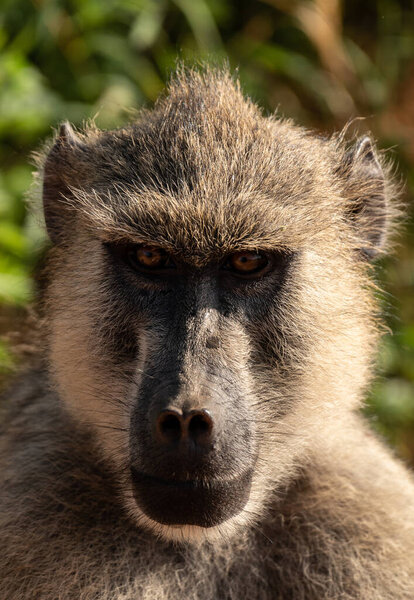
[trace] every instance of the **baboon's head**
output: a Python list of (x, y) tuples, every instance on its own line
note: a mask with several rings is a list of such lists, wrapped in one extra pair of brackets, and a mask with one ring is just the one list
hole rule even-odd
[(131, 125), (109, 133), (91, 127), (80, 135), (64, 124), (44, 162), (43, 197), (46, 226), (54, 246), (50, 258), (51, 272), (46, 299), (51, 369), (63, 401), (75, 419), (93, 430), (104, 455), (118, 475), (121, 493), (133, 517), (166, 537), (186, 539), (196, 534), (228, 533), (262, 513), (274, 493), (282, 490), (298, 463), (356, 407), (367, 380), (376, 329), (366, 270), (368, 261), (386, 242), (388, 185), (368, 137), (347, 149), (341, 137), (321, 138), (278, 118), (264, 117), (243, 95), (227, 73), (181, 73), (171, 84), (168, 95)]

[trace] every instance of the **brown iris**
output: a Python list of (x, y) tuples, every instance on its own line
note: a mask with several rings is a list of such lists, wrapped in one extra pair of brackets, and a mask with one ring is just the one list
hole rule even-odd
[(251, 275), (262, 272), (268, 264), (268, 260), (267, 255), (252, 251), (241, 251), (230, 256), (226, 264), (226, 268), (240, 275)]
[(150, 270), (161, 269), (170, 266), (169, 261), (169, 255), (160, 247), (149, 245), (144, 245), (138, 247), (131, 251), (130, 258), (135, 265)]
[[(126, 259), (130, 266), (137, 270), (152, 272), (161, 275), (167, 271), (171, 271), (171, 276), (177, 268), (176, 262), (166, 250), (159, 246), (148, 244), (144, 244), (136, 246), (114, 246), (115, 251)], [(266, 252), (244, 250), (234, 253), (228, 256), (227, 260), (221, 265), (221, 269), (243, 278), (252, 278), (261, 277), (263, 273), (268, 271), (273, 263)]]

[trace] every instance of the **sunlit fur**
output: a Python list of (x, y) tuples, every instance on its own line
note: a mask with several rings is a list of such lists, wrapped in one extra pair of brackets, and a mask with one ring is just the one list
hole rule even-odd
[[(381, 326), (367, 256), (388, 248), (396, 212), (395, 193), (388, 168), (368, 144), (356, 153), (340, 134), (325, 139), (274, 116), (264, 117), (225, 71), (182, 71), (174, 78), (165, 97), (126, 128), (106, 133), (92, 126), (77, 134), (65, 126), (39, 160), (39, 181), (45, 181), (46, 222), (54, 244), (47, 257), (39, 303), (39, 329), (43, 335), (31, 369), (10, 389), (0, 449), (1, 469), (0, 527), (3, 552), (0, 556), (0, 596), (12, 600), (176, 600), (251, 599), (310, 600), (406, 600), (414, 598), (414, 484), (408, 472), (365, 425), (358, 411), (371, 378), (375, 350)], [(129, 314), (129, 331), (138, 342), (137, 356), (121, 359), (108, 350), (125, 335), (126, 322), (111, 295), (102, 242), (122, 241), (158, 244), (196, 269), (238, 250), (290, 250), (297, 258), (284, 286), (258, 322), (244, 323), (224, 316), (201, 299), (187, 325), (200, 356), (189, 352), (184, 361), (185, 379), (192, 394), (209, 385), (200, 355), (235, 372), (254, 416), (254, 437), (258, 454), (249, 502), (237, 516), (214, 528), (162, 526), (145, 516), (133, 499), (128, 468), (130, 413), (150, 361), (155, 361), (161, 344), (156, 324)], [(212, 334), (221, 341), (217, 349), (206, 351), (206, 341)]]

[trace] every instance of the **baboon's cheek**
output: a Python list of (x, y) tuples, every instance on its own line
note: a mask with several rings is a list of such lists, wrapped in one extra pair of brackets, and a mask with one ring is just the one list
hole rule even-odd
[(134, 497), (140, 509), (153, 520), (163, 525), (177, 526), (192, 525), (207, 528), (217, 526), (235, 516), (243, 510), (249, 499), (252, 479), (252, 469), (248, 470), (240, 476), (230, 481), (179, 481), (159, 479), (151, 476), (145, 475), (132, 468), (131, 475)]

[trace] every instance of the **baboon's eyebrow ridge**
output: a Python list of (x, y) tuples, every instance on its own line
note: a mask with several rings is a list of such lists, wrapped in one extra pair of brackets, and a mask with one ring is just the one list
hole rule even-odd
[(210, 198), (195, 197), (190, 194), (179, 196), (151, 191), (118, 188), (101, 193), (87, 193), (81, 190), (73, 190), (77, 211), (84, 224), (94, 234), (108, 242), (156, 243), (173, 252), (189, 257), (197, 257), (198, 262), (206, 261), (239, 250), (266, 250), (283, 249), (296, 250), (310, 243), (322, 233), (326, 236), (326, 228), (335, 221), (327, 219), (327, 203), (322, 202), (310, 212), (306, 204), (292, 209), (291, 199), (279, 200), (263, 195), (258, 203), (256, 195), (254, 203), (248, 195), (236, 198)]

